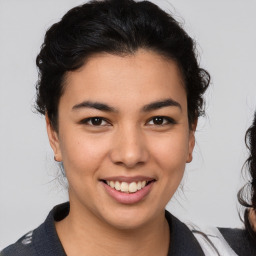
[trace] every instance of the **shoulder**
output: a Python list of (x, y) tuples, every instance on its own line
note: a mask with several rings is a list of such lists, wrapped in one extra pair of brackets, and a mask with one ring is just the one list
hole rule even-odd
[(256, 244), (252, 239), (249, 234), (245, 229), (222, 228), (221, 228), (219, 228), (219, 230), (225, 239), (236, 253), (239, 255), (246, 255), (244, 256), (256, 255)]
[(46, 256), (44, 255), (51, 256), (64, 256), (66, 255), (61, 243), (58, 237), (57, 232), (55, 228), (55, 221), (58, 221), (64, 218), (68, 214), (69, 210), (69, 203), (64, 203), (53, 208), (53, 209), (49, 214), (45, 221), (37, 228), (33, 231), (29, 232), (22, 237), (15, 243), (7, 247), (2, 251), (1, 250), (0, 256)]
[(24, 255), (29, 256), (36, 255), (36, 252), (32, 242), (33, 236), (33, 232), (35, 231), (30, 231), (22, 237), (15, 243), (5, 248), (0, 254), (2, 256), (22, 256)]
[(176, 255), (202, 256), (205, 255), (203, 252), (201, 247), (197, 240), (190, 229), (182, 222), (177, 218), (171, 214), (167, 211), (166, 210), (165, 215), (166, 219), (169, 225), (170, 233), (170, 246), (169, 250), (168, 255)]

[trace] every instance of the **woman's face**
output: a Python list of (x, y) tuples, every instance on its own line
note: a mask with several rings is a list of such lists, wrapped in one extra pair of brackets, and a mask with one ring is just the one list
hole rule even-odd
[(160, 216), (164, 215), (165, 206), (174, 194), (182, 178), (186, 162), (191, 162), (194, 143), (194, 131), (189, 130), (186, 94), (180, 73), (176, 65), (173, 61), (165, 59), (156, 53), (144, 50), (140, 50), (134, 54), (123, 57), (107, 54), (97, 55), (89, 59), (81, 69), (67, 74), (64, 93), (60, 99), (58, 117), (58, 134), (53, 130), (47, 121), (47, 125), (50, 142), (55, 154), (56, 159), (63, 162), (69, 184), (69, 192), (71, 207), (71, 211), (87, 218), (96, 218), (104, 223), (120, 229), (135, 228), (146, 224)]

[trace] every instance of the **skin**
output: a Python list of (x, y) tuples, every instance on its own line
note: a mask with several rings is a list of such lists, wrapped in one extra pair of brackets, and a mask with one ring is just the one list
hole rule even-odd
[(251, 226), (255, 233), (256, 231), (256, 213), (255, 209), (251, 208), (249, 211), (249, 221)]
[[(69, 183), (70, 213), (64, 220), (56, 223), (57, 232), (68, 255), (135, 255), (166, 255), (169, 247), (169, 227), (164, 215), (166, 205), (177, 189), (183, 176), (185, 164), (192, 160), (192, 153), (195, 142), (194, 134), (196, 123), (189, 130), (186, 94), (180, 72), (174, 61), (168, 60), (153, 52), (139, 49), (135, 54), (121, 57), (116, 55), (104, 54), (95, 55), (89, 59), (83, 67), (67, 74), (64, 93), (61, 97), (58, 110), (58, 132), (54, 130), (46, 115), (46, 121), (49, 140), (57, 161), (63, 161), (67, 178)], [(133, 204), (125, 204), (118, 202), (107, 193), (101, 180), (116, 176), (132, 177), (141, 175), (155, 179), (148, 195), (138, 202)], [(100, 110), (92, 106), (88, 107), (88, 102), (105, 104), (110, 107), (111, 111)], [(154, 107), (154, 102), (177, 102), (170, 106)], [(92, 117), (101, 117), (100, 125), (93, 125)], [(161, 124), (156, 122), (155, 116), (166, 117)]]

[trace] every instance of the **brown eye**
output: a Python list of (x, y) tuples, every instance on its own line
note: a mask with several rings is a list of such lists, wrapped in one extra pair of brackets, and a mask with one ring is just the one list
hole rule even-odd
[(169, 117), (163, 116), (157, 116), (153, 117), (149, 120), (147, 124), (150, 125), (160, 126), (167, 125), (176, 124), (176, 121), (173, 119)]
[(91, 118), (91, 123), (92, 125), (97, 126), (101, 125), (103, 121), (102, 118), (96, 117), (95, 118)]
[(164, 118), (162, 117), (154, 117), (152, 120), (155, 125), (162, 125), (164, 122)]
[(111, 124), (103, 118), (101, 117), (91, 117), (93, 118), (88, 118), (83, 120), (79, 123), (84, 124), (91, 126), (107, 126)]

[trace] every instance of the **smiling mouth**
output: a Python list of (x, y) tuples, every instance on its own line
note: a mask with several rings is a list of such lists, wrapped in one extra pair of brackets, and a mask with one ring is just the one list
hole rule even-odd
[(135, 193), (140, 190), (147, 186), (151, 183), (157, 181), (153, 179), (153, 180), (146, 181), (146, 180), (135, 182), (130, 182), (132, 183), (118, 181), (100, 180), (109, 186), (117, 191), (125, 193)]

